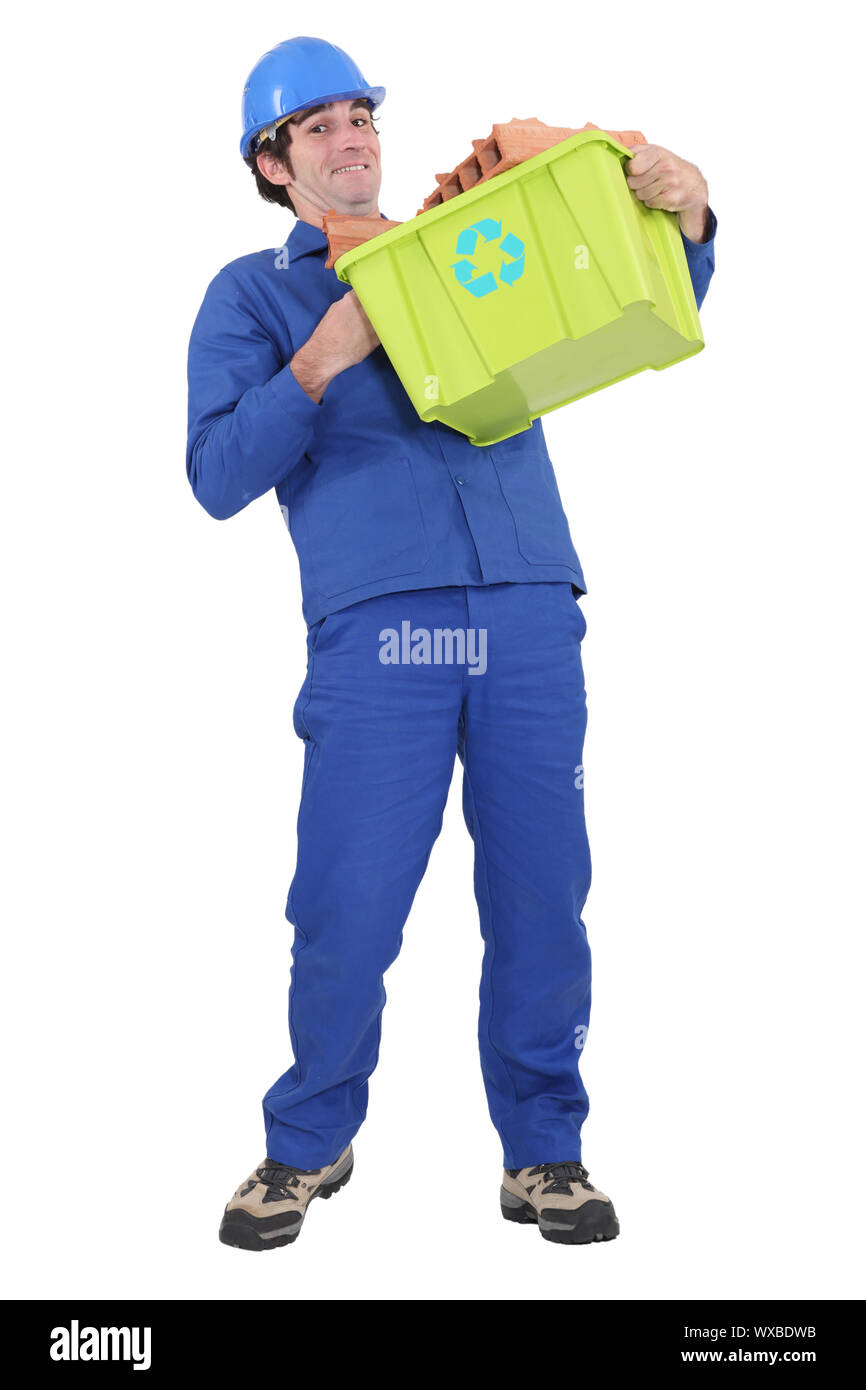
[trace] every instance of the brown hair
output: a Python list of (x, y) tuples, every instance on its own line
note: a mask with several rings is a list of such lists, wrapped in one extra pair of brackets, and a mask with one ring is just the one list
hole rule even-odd
[[(265, 201), (286, 207), (297, 217), (296, 211), (285, 186), (272, 183), (260, 172), (256, 157), (261, 153), (272, 153), (287, 171), (290, 177), (294, 177), (289, 151), (292, 138), (292, 127), (316, 112), (326, 109), (334, 103), (327, 103), (294, 114), (280, 125), (273, 140), (268, 138), (262, 139), (255, 150), (245, 157), (245, 162), (253, 173), (259, 194)], [(370, 112), (372, 129), (378, 134), (372, 119), (372, 103), (365, 99), (364, 103)]]

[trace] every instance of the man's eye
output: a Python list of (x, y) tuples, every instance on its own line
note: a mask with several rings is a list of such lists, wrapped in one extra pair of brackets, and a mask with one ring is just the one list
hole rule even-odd
[[(324, 123), (319, 123), (314, 126), (309, 128), (309, 133), (314, 133), (318, 130), (324, 130), (325, 126)], [(359, 121), (364, 125), (368, 124), (368, 118), (362, 117), (353, 118), (353, 123), (357, 123)]]

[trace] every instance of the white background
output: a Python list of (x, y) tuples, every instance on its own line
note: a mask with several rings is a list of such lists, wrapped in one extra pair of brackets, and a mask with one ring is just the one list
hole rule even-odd
[[(10, 1297), (554, 1300), (862, 1296), (863, 830), (862, 146), (853, 39), (841, 4), (799, 14), (782, 5), (538, 6), (474, 10), (448, 0), (413, 14), (394, 3), (243, 7), (210, 3), (19, 7), (4, 51), (6, 302), (3, 496), (4, 720), (3, 1292)], [(621, 1214), (622, 1237), (604, 1247), (557, 1247), (499, 1217), (501, 1147), (486, 1110), (475, 1037), (481, 947), (458, 777), (387, 988), (382, 1050), (351, 1183), (334, 1201), (314, 1203), (298, 1244), (260, 1257), (218, 1244), (223, 1204), (265, 1153), (260, 1097), (290, 1061), (286, 1014), (291, 928), (282, 916), (293, 864), (303, 747), (290, 722), (306, 659), (297, 561), (272, 494), (218, 524), (195, 503), (185, 475), (186, 348), (207, 282), (231, 258), (285, 241), (292, 216), (259, 200), (237, 150), (242, 82), (261, 53), (298, 31), (338, 42), (388, 94), (378, 117), (383, 156), (382, 212), (403, 221), (494, 122), (532, 115), (552, 124), (632, 128), (700, 165), (719, 221), (716, 271), (701, 315), (707, 349), (669, 372), (643, 374), (544, 418), (544, 429), (588, 585), (586, 802), (595, 876), (585, 915), (594, 957), (594, 1012), (583, 1067), (591, 1099), (583, 1161)]]

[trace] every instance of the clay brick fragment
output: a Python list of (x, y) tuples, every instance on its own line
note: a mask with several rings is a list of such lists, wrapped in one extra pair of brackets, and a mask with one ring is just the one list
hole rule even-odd
[[(521, 119), (514, 118), (508, 123), (494, 124), (488, 138), (472, 140), (474, 153), (448, 174), (436, 174), (437, 188), (426, 197), (417, 215), (497, 175), (579, 133), (578, 128), (550, 127), (536, 118)], [(647, 143), (643, 135), (636, 131), (604, 131), (621, 143), (630, 146)], [(598, 126), (588, 122), (580, 130), (600, 130)]]
[(323, 229), (328, 239), (329, 254), (325, 264), (325, 268), (333, 268), (334, 263), (339, 256), (390, 229), (402, 224), (398, 221), (385, 220), (376, 214), (361, 216), (350, 214), (340, 214), (335, 210), (330, 210), (323, 215)]

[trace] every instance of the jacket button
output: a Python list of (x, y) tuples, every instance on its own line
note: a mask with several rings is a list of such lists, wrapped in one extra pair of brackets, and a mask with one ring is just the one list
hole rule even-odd
[(455, 482), (459, 485), (463, 485), (466, 481), (462, 475), (457, 475), (455, 478)]

